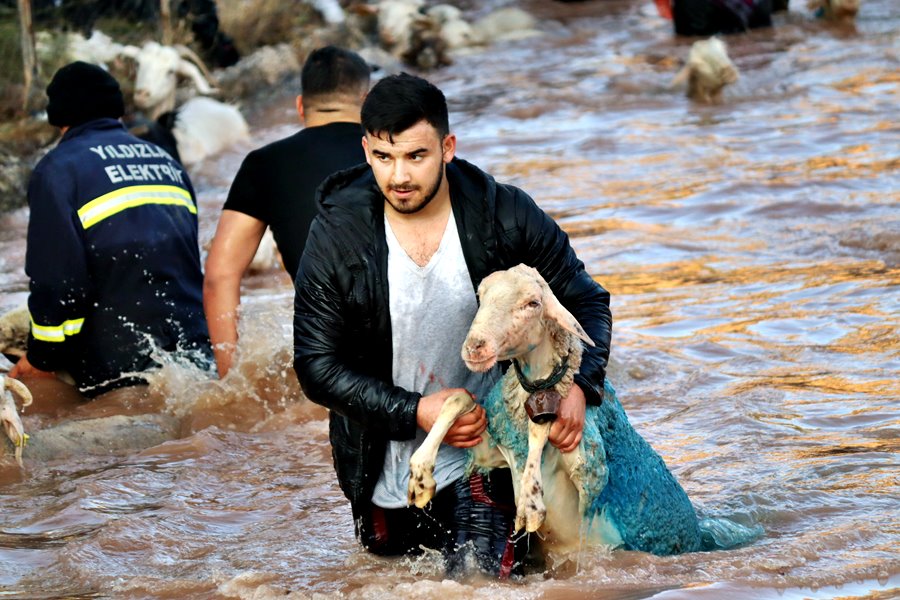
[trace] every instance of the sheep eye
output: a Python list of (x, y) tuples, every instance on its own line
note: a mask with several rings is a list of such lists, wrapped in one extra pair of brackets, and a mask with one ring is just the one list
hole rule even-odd
[(530, 309), (537, 309), (541, 307), (541, 302), (538, 300), (531, 300), (524, 305), (523, 308)]

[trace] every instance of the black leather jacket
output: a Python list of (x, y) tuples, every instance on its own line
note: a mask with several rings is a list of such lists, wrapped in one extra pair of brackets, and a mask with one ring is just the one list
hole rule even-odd
[[(384, 230), (383, 197), (367, 164), (334, 174), (319, 187), (320, 213), (313, 222), (295, 283), (294, 366), (307, 398), (330, 409), (330, 440), (339, 483), (359, 517), (363, 503), (368, 503), (382, 468), (387, 441), (411, 439), (415, 436), (417, 403), (421, 395), (392, 385), (392, 347), (387, 278), (387, 249)], [(589, 276), (571, 248), (566, 234), (521, 189), (496, 183), (493, 178), (467, 162), (456, 158), (447, 167), (453, 211), (474, 288), (490, 273), (524, 263), (537, 268), (561, 302), (572, 312), (597, 346), (586, 349), (577, 381), (591, 403), (600, 403), (610, 344), (611, 318), (608, 293)]]

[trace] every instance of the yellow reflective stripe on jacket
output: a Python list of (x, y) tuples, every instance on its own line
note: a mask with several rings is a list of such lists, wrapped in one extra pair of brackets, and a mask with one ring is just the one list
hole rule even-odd
[(126, 187), (103, 195), (87, 203), (78, 210), (78, 215), (85, 230), (104, 219), (130, 208), (149, 204), (172, 205), (181, 206), (188, 209), (191, 213), (196, 214), (197, 210), (188, 191), (177, 186), (155, 185), (143, 185)]
[(75, 335), (81, 332), (84, 322), (84, 318), (68, 320), (57, 326), (51, 326), (39, 325), (31, 318), (31, 331), (34, 338), (41, 341), (48, 342), (64, 342), (66, 337)]

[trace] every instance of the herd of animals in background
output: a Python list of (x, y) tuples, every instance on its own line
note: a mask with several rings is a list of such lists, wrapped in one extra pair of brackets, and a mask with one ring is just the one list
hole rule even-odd
[[(174, 138), (177, 155), (185, 166), (193, 166), (207, 157), (243, 141), (249, 141), (249, 126), (236, 106), (208, 97), (216, 91), (212, 83), (213, 78), (200, 58), (185, 46), (165, 46), (149, 40), (141, 47), (125, 46), (120, 54), (134, 60), (137, 67), (134, 90), (134, 105), (144, 111), (151, 124), (149, 141), (172, 143), (164, 137), (160, 140), (153, 139), (152, 135), (163, 135), (152, 125), (162, 125)], [(201, 95), (195, 96), (177, 103), (178, 78), (189, 78)]]
[[(62, 44), (65, 58), (105, 65), (128, 58), (136, 64), (133, 104), (143, 115), (130, 124), (136, 134), (162, 146), (189, 167), (210, 156), (249, 139), (249, 127), (236, 106), (212, 98), (219, 93), (216, 80), (202, 60), (186, 46), (165, 46), (150, 40), (140, 47), (119, 44), (100, 31), (94, 30), (89, 37), (73, 31), (53, 39), (45, 32), (38, 34), (38, 54), (58, 52)], [(377, 62), (393, 61), (426, 70), (450, 64), (454, 55), (470, 52), (501, 41), (541, 35), (535, 18), (521, 8), (505, 7), (470, 21), (458, 7), (448, 4), (427, 5), (425, 0), (379, 0), (371, 3), (355, 2), (344, 7), (338, 0), (304, 0), (318, 12), (326, 24), (340, 27), (359, 52)], [(789, 0), (654, 0), (661, 15), (672, 20), (675, 33), (690, 36), (713, 36), (738, 33), (752, 28), (770, 26), (772, 11), (787, 10)], [(695, 41), (683, 66), (671, 85), (685, 87), (688, 97), (699, 102), (712, 103), (721, 101), (723, 88), (737, 80), (738, 70), (729, 57), (726, 43), (719, 36), (708, 40)], [(289, 46), (276, 49), (264, 48), (219, 73), (234, 82), (242, 79), (272, 83), (298, 63)], [(807, 0), (809, 7), (818, 8), (827, 19), (851, 19), (858, 13), (860, 0)]]

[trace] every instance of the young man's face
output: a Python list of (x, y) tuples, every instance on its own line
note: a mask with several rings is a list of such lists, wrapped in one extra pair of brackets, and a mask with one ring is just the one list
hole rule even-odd
[(410, 214), (421, 211), (443, 188), (444, 165), (452, 160), (455, 153), (455, 136), (450, 134), (441, 139), (436, 129), (425, 121), (421, 121), (408, 129), (393, 136), (393, 144), (386, 136), (380, 137), (367, 133), (363, 140), (363, 146), (377, 182), (385, 198), (392, 208), (399, 213)]

